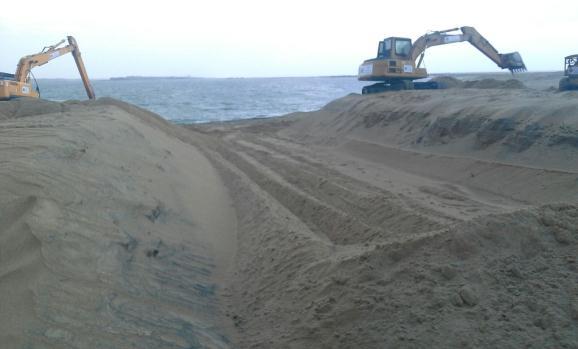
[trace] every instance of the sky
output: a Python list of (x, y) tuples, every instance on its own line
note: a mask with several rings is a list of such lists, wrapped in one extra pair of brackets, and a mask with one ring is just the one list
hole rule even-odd
[[(93, 79), (135, 75), (146, 76), (245, 77), (355, 75), (363, 60), (375, 57), (379, 41), (388, 36), (410, 37), (414, 40), (428, 31), (441, 30), (463, 26), (473, 26), (501, 53), (520, 52), (530, 72), (562, 70), (563, 57), (578, 52), (578, 32), (574, 29), (578, 20), (578, 9), (569, 7), (570, 1), (551, 0), (547, 2), (513, 1), (402, 1), (278, 0), (205, 0), (119, 1), (103, 0), (87, 2), (67, 0), (38, 1), (28, 0), (24, 8), (19, 1), (5, 1), (0, 12), (0, 71), (13, 73), (20, 57), (34, 53), (71, 35), (77, 39), (89, 76)], [(425, 65), (430, 73), (463, 72), (497, 72), (501, 69), (466, 42), (429, 48), (426, 52)], [(33, 70), (37, 78), (78, 78), (78, 73), (70, 54)]]

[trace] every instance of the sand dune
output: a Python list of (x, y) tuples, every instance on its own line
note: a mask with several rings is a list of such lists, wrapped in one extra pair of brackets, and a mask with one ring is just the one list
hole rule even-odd
[(196, 150), (165, 131), (174, 128), (155, 116), (115, 101), (102, 100), (96, 103), (79, 104), (20, 101), (0, 104), (2, 119), (0, 126), (0, 221), (0, 341), (2, 348), (155, 348), (228, 347), (215, 294), (216, 288), (234, 251), (235, 218), (226, 193), (217, 175), (206, 159)]
[(408, 91), (368, 96), (350, 95), (312, 113), (299, 113), (280, 118), (178, 127), (136, 107), (106, 98), (92, 103), (9, 102), (0, 105), (0, 314), (0, 341), (8, 348), (491, 348), (569, 348), (578, 347), (578, 169), (578, 100), (573, 92), (557, 93), (532, 89), (457, 88), (438, 91)]

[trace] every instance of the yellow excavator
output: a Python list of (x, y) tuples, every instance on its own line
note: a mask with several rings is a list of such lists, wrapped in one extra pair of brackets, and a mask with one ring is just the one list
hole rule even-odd
[(67, 36), (68, 45), (60, 47), (66, 42), (63, 40), (56, 44), (51, 46), (45, 47), (41, 52), (23, 57), (19, 61), (15, 74), (4, 73), (0, 73), (0, 100), (6, 100), (24, 97), (39, 98), (40, 94), (38, 88), (33, 89), (30, 79), (31, 71), (34, 67), (43, 65), (56, 58), (68, 53), (72, 53), (89, 99), (95, 99), (94, 91), (91, 85), (76, 41), (72, 36)]
[(363, 87), (362, 94), (377, 93), (390, 90), (419, 89), (434, 89), (438, 86), (434, 81), (422, 82), (414, 82), (414, 80), (422, 79), (428, 76), (426, 69), (421, 67), (426, 49), (433, 46), (443, 45), (467, 41), (503, 69), (509, 69), (512, 73), (527, 70), (520, 55), (516, 52), (501, 55), (474, 27), (463, 27), (428, 33), (420, 37), (412, 44), (411, 38), (389, 37), (379, 42), (377, 57), (363, 62), (359, 67), (358, 80), (363, 81), (377, 81), (378, 83)]
[(559, 85), (559, 91), (578, 90), (578, 54), (565, 57), (564, 72), (565, 77), (560, 80)]

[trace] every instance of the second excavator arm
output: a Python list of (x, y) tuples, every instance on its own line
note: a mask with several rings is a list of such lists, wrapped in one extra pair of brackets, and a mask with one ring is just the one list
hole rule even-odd
[(15, 80), (23, 83), (27, 81), (32, 68), (43, 65), (56, 58), (68, 53), (72, 53), (89, 99), (95, 99), (95, 95), (91, 85), (76, 41), (72, 36), (68, 36), (68, 46), (60, 47), (65, 41), (63, 40), (55, 45), (46, 47), (39, 53), (27, 56), (21, 58), (18, 64), (14, 79)]
[[(512, 72), (526, 71), (526, 68), (520, 54), (516, 52), (505, 54), (500, 54), (474, 27), (465, 27), (451, 29), (442, 31), (438, 31), (426, 34), (416, 40), (412, 47), (411, 56), (414, 62), (419, 58), (419, 61), (416, 66), (419, 67), (423, 59), (423, 54), (428, 47), (448, 44), (467, 41), (475, 47), (495, 63), (502, 69), (508, 69)], [(462, 33), (451, 33), (458, 30)]]

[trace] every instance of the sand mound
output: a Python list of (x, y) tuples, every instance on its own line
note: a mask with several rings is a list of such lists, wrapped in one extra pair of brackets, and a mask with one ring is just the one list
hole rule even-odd
[[(556, 71), (552, 72), (521, 72), (515, 73), (515, 79), (520, 81), (528, 88), (543, 91), (552, 88), (558, 89), (559, 80), (564, 76), (563, 71)], [(491, 79), (504, 80), (511, 79), (512, 75), (506, 72), (501, 72), (497, 73), (482, 73), (476, 74), (469, 73), (453, 74), (450, 76), (456, 77), (462, 80), (476, 80)]]
[(44, 114), (62, 112), (70, 108), (66, 104), (53, 102), (37, 99), (20, 99), (4, 103), (0, 103), (0, 120), (12, 118), (16, 118)]
[(578, 345), (577, 288), (578, 271), (575, 251), (578, 246), (578, 194), (576, 166), (562, 156), (577, 157), (572, 141), (556, 142), (556, 138), (575, 134), (577, 102), (535, 91), (462, 89), (451, 91), (414, 91), (367, 96), (352, 95), (333, 102), (319, 112), (295, 114), (287, 118), (190, 127), (208, 139), (203, 148), (224, 179), (237, 209), (239, 243), (234, 276), (229, 287), (229, 314), (237, 330), (237, 340), (241, 348), (415, 348), (572, 347)]
[(527, 88), (522, 81), (515, 79), (502, 80), (491, 78), (487, 78), (479, 80), (461, 80), (454, 77), (448, 76), (438, 76), (440, 77), (435, 77), (431, 80), (438, 83), (439, 87), (443, 89), (460, 88), (492, 89), (522, 89)]
[(522, 81), (515, 79), (501, 80), (490, 78), (483, 79), (479, 80), (462, 80), (455, 78), (451, 76), (438, 76), (432, 79), (432, 80), (438, 83), (438, 84), (441, 89), (456, 88), (468, 88), (491, 89), (520, 89), (527, 88)]
[(388, 93), (372, 96), (352, 95), (331, 103), (318, 112), (295, 117), (293, 126), (282, 131), (284, 136), (306, 141), (329, 144), (343, 143), (353, 139), (385, 145), (420, 150), (435, 151), (538, 166), (542, 165), (557, 168), (578, 169), (578, 164), (567, 160), (578, 155), (578, 101), (563, 94), (523, 90), (491, 90), (459, 89), (449, 93), (441, 91), (413, 91), (405, 93)]
[(464, 83), (464, 88), (492, 89), (522, 89), (526, 87), (521, 81), (514, 79), (505, 80), (489, 79), (482, 79), (484, 80), (466, 81)]
[(432, 81), (434, 81), (438, 83), (439, 88), (443, 89), (454, 88), (463, 88), (464, 86), (464, 81), (461, 80), (450, 76), (438, 76), (440, 77), (436, 77), (432, 78)]
[(164, 130), (181, 131), (148, 112), (117, 101), (57, 103), (21, 100), (0, 103), (0, 163), (0, 311), (3, 319), (0, 323), (1, 348), (180, 348), (202, 347), (223, 348), (229, 347), (216, 294), (234, 249), (234, 216), (222, 184), (209, 163), (195, 148), (180, 141)]

